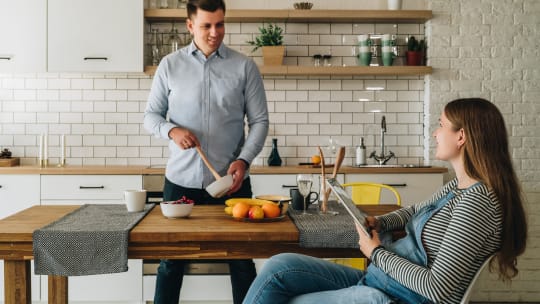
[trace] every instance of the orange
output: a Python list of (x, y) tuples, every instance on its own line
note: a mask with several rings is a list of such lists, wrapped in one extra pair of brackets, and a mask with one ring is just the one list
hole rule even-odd
[(263, 209), (259, 206), (252, 206), (249, 210), (248, 214), (250, 219), (260, 219), (264, 218), (264, 213)]
[(313, 155), (311, 158), (311, 162), (316, 165), (320, 164), (321, 160), (320, 156), (318, 155)]
[(235, 204), (232, 210), (232, 216), (235, 217), (240, 218), (244, 218), (248, 216), (249, 208), (250, 210), (250, 205), (246, 203), (242, 202), (239, 202)]
[(278, 205), (271, 203), (265, 203), (262, 205), (262, 209), (264, 213), (264, 217), (267, 218), (274, 218), (279, 216), (281, 212), (281, 211)]

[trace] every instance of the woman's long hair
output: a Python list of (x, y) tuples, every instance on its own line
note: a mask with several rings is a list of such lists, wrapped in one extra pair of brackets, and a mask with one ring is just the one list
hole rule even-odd
[(464, 146), (464, 169), (469, 176), (484, 183), (493, 190), (502, 205), (503, 215), (502, 244), (497, 255), (499, 276), (504, 280), (509, 280), (517, 275), (517, 256), (521, 255), (525, 250), (527, 238), (527, 225), (523, 203), (523, 195), (513, 167), (509, 151), (507, 131), (501, 112), (489, 101), (479, 98), (456, 99), (445, 106), (444, 112), (456, 131), (463, 128), (466, 139)]

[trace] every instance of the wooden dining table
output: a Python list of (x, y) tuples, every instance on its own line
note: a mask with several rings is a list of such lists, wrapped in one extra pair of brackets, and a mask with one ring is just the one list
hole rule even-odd
[[(162, 216), (159, 204), (149, 212), (129, 233), (128, 255), (129, 259), (228, 259), (267, 258), (278, 253), (289, 252), (301, 253), (322, 258), (336, 258), (361, 257), (359, 250), (351, 248), (302, 248), (299, 243), (299, 231), (288, 216), (278, 221), (264, 222), (249, 222), (237, 220), (224, 213), (224, 206), (195, 205), (189, 218), (171, 219)], [(30, 262), (33, 258), (32, 232), (64, 216), (80, 207), (79, 205), (39, 205), (31, 207), (6, 218), (0, 220), (0, 259), (4, 259), (5, 295), (5, 304), (22, 304), (31, 303)], [(49, 275), (48, 280), (48, 303), (63, 304), (67, 303), (68, 277)], [(395, 210), (400, 207), (393, 205), (361, 205), (361, 209), (370, 215), (379, 215)]]

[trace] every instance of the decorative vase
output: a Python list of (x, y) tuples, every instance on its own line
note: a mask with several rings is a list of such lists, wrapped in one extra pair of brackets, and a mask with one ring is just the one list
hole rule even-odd
[(273, 138), (272, 141), (272, 150), (268, 158), (267, 162), (269, 166), (281, 166), (282, 162), (281, 157), (280, 159), (279, 153), (277, 147), (277, 138)]
[(271, 66), (282, 65), (285, 51), (285, 46), (281, 45), (282, 46), (263, 46), (262, 49), (263, 57), (263, 61), (265, 66)]

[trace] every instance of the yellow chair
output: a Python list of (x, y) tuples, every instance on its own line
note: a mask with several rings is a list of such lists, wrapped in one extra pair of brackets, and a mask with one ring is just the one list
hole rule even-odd
[[(351, 197), (355, 204), (359, 205), (374, 204), (379, 204), (382, 190), (386, 189), (393, 193), (395, 197), (395, 201), (396, 205), (401, 206), (401, 198), (398, 192), (393, 187), (383, 184), (363, 182), (354, 182), (352, 183), (347, 183), (342, 185), (344, 188), (351, 187)], [(330, 260), (336, 263), (352, 267), (358, 269), (363, 270), (366, 268), (366, 264), (367, 260), (364, 258), (349, 258), (347, 259), (332, 259)]]

